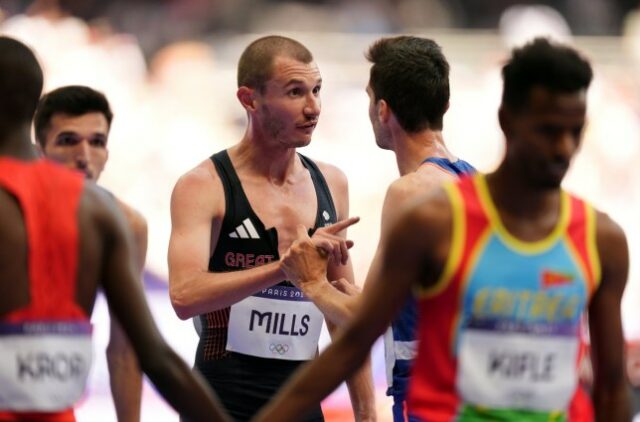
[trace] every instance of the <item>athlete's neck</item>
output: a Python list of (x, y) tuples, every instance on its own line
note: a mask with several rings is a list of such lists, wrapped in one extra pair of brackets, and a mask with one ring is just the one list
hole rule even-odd
[(245, 136), (240, 143), (229, 149), (229, 154), (232, 159), (236, 171), (243, 173), (244, 172), (254, 176), (263, 177), (276, 185), (283, 184), (296, 178), (295, 176), (302, 170), (302, 165), (296, 154), (296, 149), (291, 147), (287, 148), (281, 147), (267, 146), (258, 142), (254, 142)]
[(498, 210), (501, 210), (515, 216), (534, 219), (546, 216), (557, 211), (559, 208), (561, 188), (543, 188), (534, 186), (530, 183), (526, 182), (523, 178), (514, 172), (509, 170), (508, 166), (503, 163), (495, 172), (486, 176), (487, 184), (491, 198)]
[(455, 162), (456, 159), (448, 150), (445, 145), (441, 131), (424, 130), (420, 132), (410, 134), (405, 132), (404, 134), (395, 136), (394, 147), (398, 169), (401, 176), (414, 172), (418, 169), (423, 161), (428, 158), (433, 157), (445, 158)]
[(40, 157), (35, 147), (30, 140), (30, 124), (25, 124), (23, 127), (9, 131), (1, 131), (5, 133), (5, 135), (0, 141), (0, 156), (6, 156), (26, 161), (36, 160)]

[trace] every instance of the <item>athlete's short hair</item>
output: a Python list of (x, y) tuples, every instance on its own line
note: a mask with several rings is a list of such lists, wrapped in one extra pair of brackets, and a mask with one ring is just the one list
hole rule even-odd
[(568, 46), (555, 43), (546, 38), (537, 38), (521, 47), (513, 50), (510, 58), (502, 69), (503, 83), (502, 105), (517, 112), (527, 106), (532, 88), (539, 86), (556, 93), (573, 93), (589, 87), (593, 76), (591, 65), (578, 51)]
[(439, 45), (431, 39), (409, 36), (399, 36), (379, 39), (371, 46), (366, 54), (366, 58), (372, 63), (369, 84), (376, 101), (384, 99), (388, 104), (404, 130), (413, 133), (426, 129), (441, 130), (443, 125), (443, 116), (447, 109), (450, 95), (449, 80), (449, 65)]
[(0, 121), (4, 129), (10, 129), (31, 121), (43, 88), (43, 72), (34, 54), (26, 45), (12, 38), (0, 36)]
[(110, 127), (113, 116), (109, 103), (104, 94), (91, 88), (84, 86), (75, 85), (71, 86), (67, 86), (56, 89), (44, 95), (38, 104), (34, 119), (34, 129), (37, 142), (44, 148), (46, 143), (46, 136), (49, 129), (51, 120), (54, 114), (60, 113), (72, 116), (80, 116), (89, 113), (95, 112), (102, 113), (106, 119), (109, 127)]
[(279, 56), (292, 58), (302, 63), (307, 64), (313, 61), (313, 57), (310, 51), (303, 45), (299, 42), (287, 37), (273, 35), (260, 38), (254, 41), (246, 47), (239, 60), (237, 74), (237, 81), (238, 87), (243, 86), (255, 89), (263, 90), (266, 83), (273, 75), (273, 62), (275, 58)]

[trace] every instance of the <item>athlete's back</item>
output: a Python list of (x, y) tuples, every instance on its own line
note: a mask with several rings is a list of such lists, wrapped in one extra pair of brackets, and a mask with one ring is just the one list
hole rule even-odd
[(136, 280), (131, 243), (124, 219), (114, 201), (93, 187), (85, 185), (79, 176), (40, 160), (30, 140), (31, 121), (43, 87), (43, 73), (34, 55), (23, 43), (0, 35), (0, 319), (0, 420), (21, 420), (74, 421), (73, 414), (68, 410), (82, 393), (90, 361), (90, 325), (88, 321), (99, 281), (104, 289), (110, 308), (117, 317), (131, 341), (142, 369), (175, 408), (193, 420), (225, 420), (211, 393), (162, 338), (152, 318), (140, 285)]

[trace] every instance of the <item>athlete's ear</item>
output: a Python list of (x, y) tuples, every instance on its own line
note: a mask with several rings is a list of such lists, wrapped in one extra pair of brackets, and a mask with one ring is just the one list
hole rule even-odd
[(503, 106), (500, 106), (498, 114), (499, 123), (502, 130), (504, 134), (506, 139), (509, 139), (512, 132), (512, 121), (513, 115), (511, 111)]
[(255, 90), (246, 86), (242, 86), (238, 88), (236, 95), (242, 106), (248, 111), (255, 111), (256, 107), (255, 102)]
[(34, 147), (36, 151), (40, 157), (44, 157), (45, 156), (43, 147), (42, 146), (39, 142), (36, 142), (34, 145)]
[(377, 112), (379, 121), (383, 123), (387, 123), (389, 119), (391, 114), (391, 110), (388, 105), (384, 99), (380, 99), (377, 104)]

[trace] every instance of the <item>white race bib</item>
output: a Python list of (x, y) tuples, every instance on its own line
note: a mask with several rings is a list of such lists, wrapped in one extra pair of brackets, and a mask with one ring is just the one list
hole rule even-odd
[(52, 412), (66, 409), (74, 405), (81, 397), (84, 390), (92, 359), (92, 344), (91, 339), (92, 327), (90, 323), (29, 322), (20, 324), (0, 324), (0, 409), (11, 411), (23, 411)]
[(465, 402), (491, 408), (505, 408), (550, 411), (566, 409), (575, 391), (577, 380), (577, 368), (578, 338), (570, 335), (544, 335), (520, 332), (498, 332), (487, 330), (466, 328), (461, 334), (458, 359), (457, 386)]
[(298, 288), (278, 285), (263, 290), (231, 306), (228, 329), (227, 350), (258, 357), (288, 360), (309, 360), (315, 357), (319, 338), (323, 322), (323, 315), (317, 308)]

